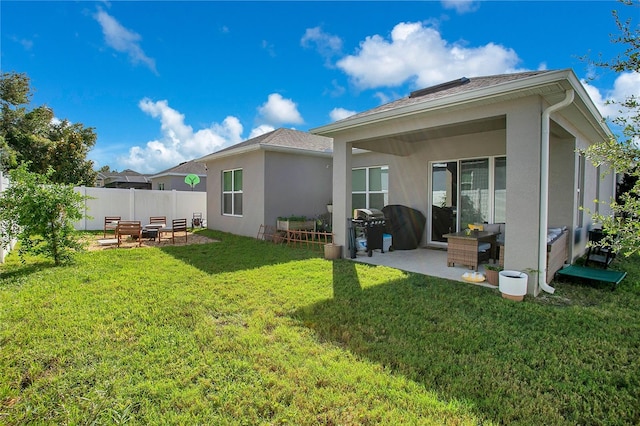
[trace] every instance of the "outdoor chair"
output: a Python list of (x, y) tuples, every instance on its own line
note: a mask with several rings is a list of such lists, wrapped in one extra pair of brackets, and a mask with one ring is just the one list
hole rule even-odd
[(119, 221), (116, 228), (116, 234), (118, 242), (117, 244), (119, 248), (121, 245), (122, 239), (130, 236), (138, 241), (138, 245), (141, 246), (142, 240), (142, 227), (140, 221)]
[(151, 216), (149, 222), (149, 224), (154, 225), (166, 225), (167, 222), (166, 217), (167, 216)]
[(193, 215), (191, 223), (191, 227), (192, 229), (196, 227), (201, 227), (203, 226), (203, 222), (202, 213), (193, 213)]
[(158, 231), (163, 234), (171, 234), (170, 240), (171, 238), (172, 243), (175, 243), (176, 234), (184, 233), (185, 243), (188, 239), (188, 235), (187, 220), (186, 218), (183, 219), (176, 219), (172, 220), (172, 226), (169, 228), (163, 228)]
[(595, 229), (588, 232), (589, 246), (584, 264), (584, 266), (588, 266), (589, 262), (598, 264), (602, 266), (606, 269), (615, 258), (615, 253), (611, 247), (606, 245), (602, 245), (600, 242), (604, 237), (605, 235), (601, 229)]
[(104, 220), (104, 237), (102, 238), (106, 238), (107, 231), (115, 231), (118, 223), (121, 219), (121, 217), (119, 216), (106, 216)]

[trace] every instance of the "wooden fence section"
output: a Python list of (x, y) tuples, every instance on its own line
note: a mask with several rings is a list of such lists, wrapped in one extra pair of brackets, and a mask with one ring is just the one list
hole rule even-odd
[(275, 226), (265, 225), (261, 225), (256, 239), (262, 239), (266, 241), (271, 241), (275, 243), (285, 243), (294, 247), (302, 247), (320, 250), (323, 250), (325, 244), (333, 243), (334, 238), (333, 233), (329, 232), (298, 230), (286, 230), (288, 231), (278, 230)]

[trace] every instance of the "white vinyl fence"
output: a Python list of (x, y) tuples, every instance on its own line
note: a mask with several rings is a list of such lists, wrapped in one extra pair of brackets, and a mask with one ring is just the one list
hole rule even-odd
[[(4, 263), (4, 260), (16, 243), (15, 239), (8, 247), (0, 247), (0, 263)], [(0, 170), (0, 195), (9, 185), (9, 180), (7, 176), (5, 176)], [(0, 232), (2, 231), (0, 228)]]
[(186, 218), (189, 226), (194, 213), (202, 213), (202, 217), (206, 219), (206, 192), (194, 191), (175, 191), (123, 189), (86, 187), (78, 187), (74, 189), (83, 195), (90, 197), (85, 204), (85, 218), (74, 225), (77, 230), (104, 230), (104, 216), (119, 216), (124, 220), (140, 220), (143, 226), (148, 223), (151, 216), (166, 216), (168, 225), (174, 219)]

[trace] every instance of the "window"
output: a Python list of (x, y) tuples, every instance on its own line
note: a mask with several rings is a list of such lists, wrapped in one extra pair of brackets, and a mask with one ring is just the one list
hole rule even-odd
[(499, 157), (495, 158), (494, 167), (494, 223), (506, 223), (506, 157)]
[(352, 207), (355, 209), (370, 209), (372, 208), (380, 210), (388, 203), (388, 166), (381, 166), (377, 167), (369, 167), (352, 169)]
[(222, 172), (223, 176), (222, 177), (223, 184), (222, 193), (222, 215), (238, 216), (242, 216), (243, 192), (243, 173), (242, 169), (236, 169), (234, 170), (227, 170)]
[(158, 185), (158, 189), (160, 190), (164, 190), (165, 188), (165, 184), (163, 183), (159, 183)]

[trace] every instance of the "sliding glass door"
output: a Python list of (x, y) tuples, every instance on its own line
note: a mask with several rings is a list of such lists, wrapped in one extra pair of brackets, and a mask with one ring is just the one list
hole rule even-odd
[(433, 163), (431, 171), (432, 195), (431, 193), (432, 212), (431, 229), (431, 240), (435, 242), (447, 242), (443, 235), (452, 232), (456, 232), (457, 224), (457, 214), (458, 196), (457, 192), (458, 172), (458, 165), (457, 161), (449, 162)]
[(479, 223), (483, 223), (489, 220), (490, 209), (489, 178), (489, 159), (468, 160), (460, 160), (460, 229), (466, 229), (469, 224)]
[(506, 213), (506, 157), (483, 158), (431, 163), (431, 233), (430, 238), (432, 242), (447, 242), (443, 235), (450, 232), (455, 232), (467, 228), (470, 223), (500, 223), (505, 221)]

